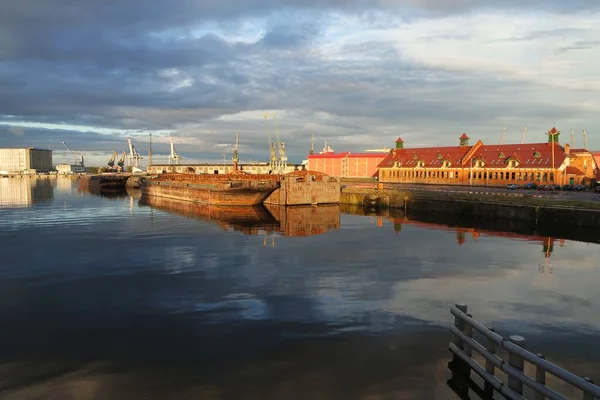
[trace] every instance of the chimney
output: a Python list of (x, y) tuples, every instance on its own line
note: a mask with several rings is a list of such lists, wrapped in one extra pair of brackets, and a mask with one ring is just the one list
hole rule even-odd
[(568, 143), (564, 145), (564, 153), (568, 156), (570, 156), (570, 146)]

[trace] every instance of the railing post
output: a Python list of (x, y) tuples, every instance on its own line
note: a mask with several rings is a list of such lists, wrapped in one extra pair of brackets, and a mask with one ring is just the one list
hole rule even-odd
[[(462, 332), (464, 332), (465, 323), (458, 317), (456, 315), (455, 318), (454, 324), (457, 329)], [(463, 344), (461, 339), (455, 336), (454, 335), (453, 340), (454, 344), (461, 349), (463, 349)], [(455, 303), (456, 308), (465, 313), (467, 312), (467, 305), (464, 303), (457, 303), (456, 305)]]
[[(538, 366), (536, 366), (536, 382), (540, 383), (541, 385), (545, 385), (546, 383), (546, 372), (542, 367)], [(546, 398), (543, 394), (536, 391), (535, 394), (535, 400), (543, 400)], [(538, 358), (545, 359), (544, 355), (542, 354), (537, 354)]]
[[(467, 337), (472, 338), (473, 334), (473, 329), (471, 325), (467, 324), (465, 324), (464, 329), (465, 334)], [(466, 343), (463, 344), (465, 354), (469, 356), (470, 358), (472, 355), (472, 348)], [(472, 318), (472, 314), (466, 314), (467, 316)]]
[[(496, 349), (496, 345), (492, 339), (488, 338), (486, 342), (486, 348), (487, 352), (491, 354), (495, 354)], [(486, 371), (493, 376), (495, 375), (495, 366), (491, 361), (486, 358), (485, 367)], [(494, 390), (493, 386), (486, 380), (484, 386), (484, 390), (486, 394), (492, 394)], [(495, 332), (494, 328), (488, 327), (488, 331)]]
[[(466, 363), (459, 357), (455, 354), (453, 357), (452, 364), (455, 366), (456, 370), (460, 372), (468, 377), (470, 374), (470, 369)], [(459, 318), (460, 317), (455, 316), (454, 326), (461, 332), (465, 332), (465, 322)], [(465, 346), (463, 342), (459, 337), (453, 336), (453, 342), (460, 350), (465, 350)], [(456, 308), (466, 314), (468, 306), (464, 303), (455, 304)]]
[[(522, 373), (524, 369), (524, 359), (520, 356), (509, 351), (509, 365)], [(523, 394), (523, 383), (519, 380), (509, 375), (508, 378), (508, 387), (512, 390), (519, 394)], [(525, 337), (514, 335), (509, 337), (510, 342), (520, 347), (525, 348)]]
[[(593, 400), (594, 398), (592, 394), (585, 392), (584, 392), (583, 396), (583, 400)], [(589, 383), (593, 384), (593, 380), (588, 377), (584, 377), (583, 379)]]

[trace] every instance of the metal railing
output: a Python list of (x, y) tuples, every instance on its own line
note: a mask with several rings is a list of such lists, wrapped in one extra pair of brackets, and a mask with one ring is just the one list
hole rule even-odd
[[(455, 317), (454, 325), (450, 327), (450, 331), (453, 335), (452, 341), (449, 345), (449, 349), (453, 354), (453, 364), (460, 365), (460, 371), (468, 377), (472, 369), (485, 381), (486, 391), (495, 390), (510, 399), (524, 399), (523, 394), (524, 385), (531, 388), (535, 394), (535, 400), (547, 399), (566, 400), (565, 396), (546, 385), (546, 377), (548, 373), (582, 391), (582, 400), (600, 399), (600, 387), (593, 384), (592, 380), (586, 377), (580, 377), (544, 359), (544, 355), (531, 353), (525, 349), (525, 338), (516, 335), (505, 338), (498, 334), (491, 328), (484, 326), (467, 313), (467, 304), (460, 303), (451, 307), (451, 312)], [(535, 377), (531, 377), (524, 372), (525, 361), (531, 364), (536, 368)], [(473, 350), (481, 355), (485, 360), (485, 365), (480, 364), (472, 358)], [(508, 377), (507, 386), (495, 374), (496, 369), (505, 373)], [(485, 343), (480, 343), (473, 338), (473, 331), (479, 332), (484, 338)], [(497, 351), (503, 349), (508, 353), (508, 360), (503, 360)]]

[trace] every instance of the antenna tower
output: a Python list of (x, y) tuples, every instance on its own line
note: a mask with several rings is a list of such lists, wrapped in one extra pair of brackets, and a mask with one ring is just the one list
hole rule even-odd
[(588, 146), (587, 138), (587, 134), (585, 130), (583, 130), (584, 149), (587, 150)]

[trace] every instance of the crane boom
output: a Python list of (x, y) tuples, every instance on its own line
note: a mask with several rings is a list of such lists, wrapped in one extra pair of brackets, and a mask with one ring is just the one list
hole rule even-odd
[(114, 149), (111, 157), (108, 162), (108, 166), (111, 167), (113, 167), (115, 163), (116, 159), (118, 155), (118, 154)]
[(77, 153), (70, 149), (66, 143), (67, 142), (62, 141), (62, 143), (68, 151), (72, 153), (74, 157), (74, 165), (79, 165), (83, 166), (84, 165), (83, 156), (81, 156), (81, 160), (79, 162)]

